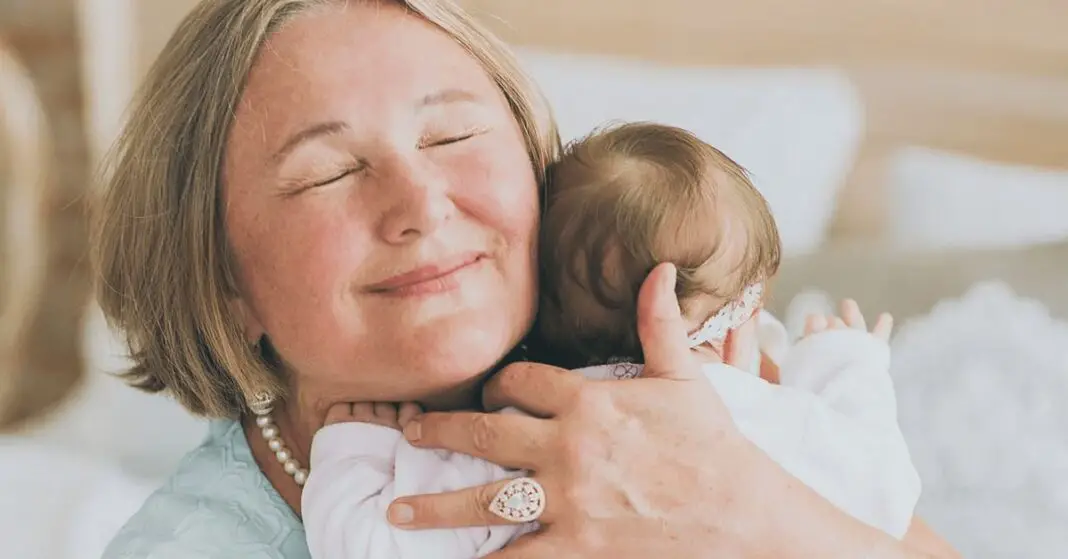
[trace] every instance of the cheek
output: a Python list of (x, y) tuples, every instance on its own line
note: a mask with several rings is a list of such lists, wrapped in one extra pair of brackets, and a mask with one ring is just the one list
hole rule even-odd
[(242, 285), (252, 303), (254, 312), (270, 331), (273, 325), (289, 323), (306, 310), (316, 308), (315, 302), (334, 297), (341, 283), (351, 275), (351, 265), (361, 259), (358, 249), (367, 244), (358, 242), (359, 233), (342, 213), (343, 204), (322, 204), (310, 197), (306, 200), (271, 200), (252, 213), (232, 216), (233, 241)]
[(521, 142), (510, 142), (501, 142), (486, 149), (474, 151), (452, 166), (458, 176), (454, 177), (453, 184), (459, 185), (462, 204), (473, 218), (494, 231), (504, 239), (511, 249), (531, 249), (536, 241), (540, 209), (537, 185), (530, 161)]

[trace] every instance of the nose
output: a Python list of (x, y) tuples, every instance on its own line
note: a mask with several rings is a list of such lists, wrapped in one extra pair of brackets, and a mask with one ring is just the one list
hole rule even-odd
[(382, 174), (379, 195), (387, 199), (379, 225), (379, 237), (388, 244), (407, 244), (429, 236), (454, 216), (457, 210), (449, 194), (449, 185), (446, 175), (431, 164), (414, 159), (398, 159), (389, 164), (388, 172)]

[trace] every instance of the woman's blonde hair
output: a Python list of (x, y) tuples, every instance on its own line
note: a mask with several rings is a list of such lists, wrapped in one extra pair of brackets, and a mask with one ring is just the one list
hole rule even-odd
[[(237, 417), (246, 411), (248, 402), (262, 394), (284, 397), (284, 384), (261, 349), (250, 347), (229, 304), (238, 293), (221, 208), (221, 172), (228, 133), (248, 74), (266, 38), (287, 21), (309, 9), (338, 4), (346, 0), (205, 0), (183, 21), (151, 69), (104, 172), (107, 179), (93, 209), (91, 251), (100, 276), (97, 297), (111, 323), (126, 333), (134, 364), (123, 376), (131, 385), (150, 392), (167, 391), (192, 413), (216, 417)], [(556, 157), (560, 141), (545, 101), (505, 45), (450, 0), (395, 0), (396, 4), (440, 28), (477, 59), (505, 96), (522, 130), (535, 173), (541, 183), (547, 164)]]

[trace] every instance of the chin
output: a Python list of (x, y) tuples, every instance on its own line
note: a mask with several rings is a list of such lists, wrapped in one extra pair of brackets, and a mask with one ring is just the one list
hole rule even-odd
[(494, 368), (522, 339), (524, 330), (513, 325), (485, 323), (477, 325), (468, 320), (462, 323), (444, 327), (427, 329), (415, 336), (418, 346), (412, 353), (411, 360), (420, 365), (419, 369), (436, 378), (461, 382), (480, 376)]
[(423, 401), (439, 395), (477, 389), (485, 377), (518, 345), (532, 325), (536, 306), (536, 300), (516, 297), (516, 293), (533, 292), (535, 286), (509, 285), (491, 268), (483, 268), (458, 290), (445, 294), (399, 300), (378, 299), (374, 307), (365, 307), (366, 323), (376, 327), (360, 340), (358, 361), (378, 371), (379, 379), (374, 383), (396, 398)]
[(378, 331), (377, 342), (367, 347), (356, 360), (378, 371), (379, 379), (373, 382), (379, 387), (377, 399), (392, 401), (411, 400), (428, 403), (446, 397), (450, 403), (431, 407), (459, 407), (455, 400), (462, 395), (470, 402), (476, 396), (481, 382), (521, 340), (527, 329), (526, 324), (514, 321), (517, 311), (507, 312), (497, 309), (492, 312), (473, 312), (434, 321), (428, 324)]

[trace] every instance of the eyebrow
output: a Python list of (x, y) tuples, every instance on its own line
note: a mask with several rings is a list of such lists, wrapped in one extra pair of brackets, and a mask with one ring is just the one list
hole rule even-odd
[(432, 106), (463, 102), (475, 103), (479, 101), (479, 97), (470, 91), (452, 88), (453, 89), (444, 89), (425, 96), (416, 104), (416, 108), (419, 109)]
[(312, 139), (319, 137), (338, 134), (349, 129), (349, 127), (346, 123), (339, 121), (329, 121), (316, 124), (303, 129), (293, 135), (272, 155), (271, 160), (276, 163), (281, 162), (284, 157), (299, 145)]

